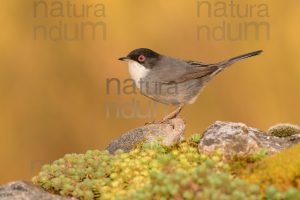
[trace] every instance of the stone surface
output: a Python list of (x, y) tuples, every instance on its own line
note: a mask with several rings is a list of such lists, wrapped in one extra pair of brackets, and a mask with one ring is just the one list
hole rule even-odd
[(199, 150), (204, 152), (211, 153), (218, 149), (222, 150), (225, 156), (245, 156), (261, 151), (259, 150), (265, 149), (271, 154), (276, 153), (287, 148), (300, 141), (300, 134), (290, 136), (286, 137), (279, 137), (268, 135), (257, 129), (249, 127), (242, 123), (224, 122), (218, 121), (206, 129), (200, 142), (198, 146)]
[(121, 149), (126, 152), (128, 152), (141, 142), (146, 142), (157, 141), (166, 146), (171, 146), (179, 142), (183, 139), (183, 136), (185, 128), (185, 121), (181, 118), (175, 118), (170, 120), (165, 123), (156, 123), (145, 125), (145, 126), (133, 129), (122, 135), (117, 139), (112, 142), (106, 149), (111, 153), (115, 152), (116, 150)]
[(0, 200), (75, 200), (75, 198), (66, 198), (56, 195), (51, 194), (46, 192), (40, 188), (35, 186), (28, 182), (22, 181), (18, 181), (16, 182), (12, 182), (2, 186), (0, 186)]

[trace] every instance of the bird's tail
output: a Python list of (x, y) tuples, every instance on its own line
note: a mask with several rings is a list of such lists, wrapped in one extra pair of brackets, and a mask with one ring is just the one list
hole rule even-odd
[(235, 57), (229, 59), (221, 62), (217, 64), (219, 65), (219, 66), (224, 68), (233, 64), (234, 63), (247, 58), (261, 54), (264, 51), (260, 50), (257, 50), (259, 51), (255, 51), (250, 53), (245, 54)]

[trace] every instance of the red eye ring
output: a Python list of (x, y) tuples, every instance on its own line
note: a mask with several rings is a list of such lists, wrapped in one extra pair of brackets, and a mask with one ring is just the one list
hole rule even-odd
[(140, 55), (138, 58), (139, 63), (140, 62), (144, 62), (146, 58), (145, 57), (144, 55)]

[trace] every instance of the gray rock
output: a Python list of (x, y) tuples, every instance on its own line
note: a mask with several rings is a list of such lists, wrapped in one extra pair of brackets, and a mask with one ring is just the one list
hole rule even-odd
[(256, 153), (263, 149), (267, 150), (269, 154), (273, 154), (283, 150), (287, 148), (300, 141), (300, 134), (290, 136), (286, 137), (279, 137), (268, 135), (257, 129), (249, 127), (242, 123), (225, 122), (217, 121), (212, 125), (204, 132), (203, 137), (198, 145), (198, 149), (207, 153), (212, 153), (218, 149), (222, 151), (225, 157), (240, 156), (246, 156), (251, 154)]
[(40, 188), (31, 184), (31, 183), (24, 181), (18, 181), (16, 182), (12, 182), (2, 186), (0, 186), (0, 199), (3, 200), (75, 200), (75, 198), (67, 198), (52, 194), (46, 192)]
[(185, 121), (181, 118), (175, 118), (170, 120), (165, 123), (156, 123), (145, 125), (145, 126), (133, 129), (122, 135), (117, 139), (112, 142), (107, 148), (110, 153), (114, 153), (116, 150), (120, 149), (126, 152), (128, 152), (141, 142), (149, 142), (156, 141), (160, 143), (165, 146), (172, 146), (176, 144), (182, 140), (185, 128)]

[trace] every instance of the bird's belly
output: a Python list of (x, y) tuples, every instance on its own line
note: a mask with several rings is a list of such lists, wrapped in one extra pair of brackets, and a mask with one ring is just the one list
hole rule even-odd
[(201, 81), (196, 79), (192, 80), (181, 83), (167, 84), (163, 84), (158, 82), (146, 80), (141, 80), (140, 88), (139, 88), (142, 94), (159, 102), (166, 104), (171, 104), (175, 105), (182, 104), (189, 104), (194, 102), (201, 91), (202, 87)]

